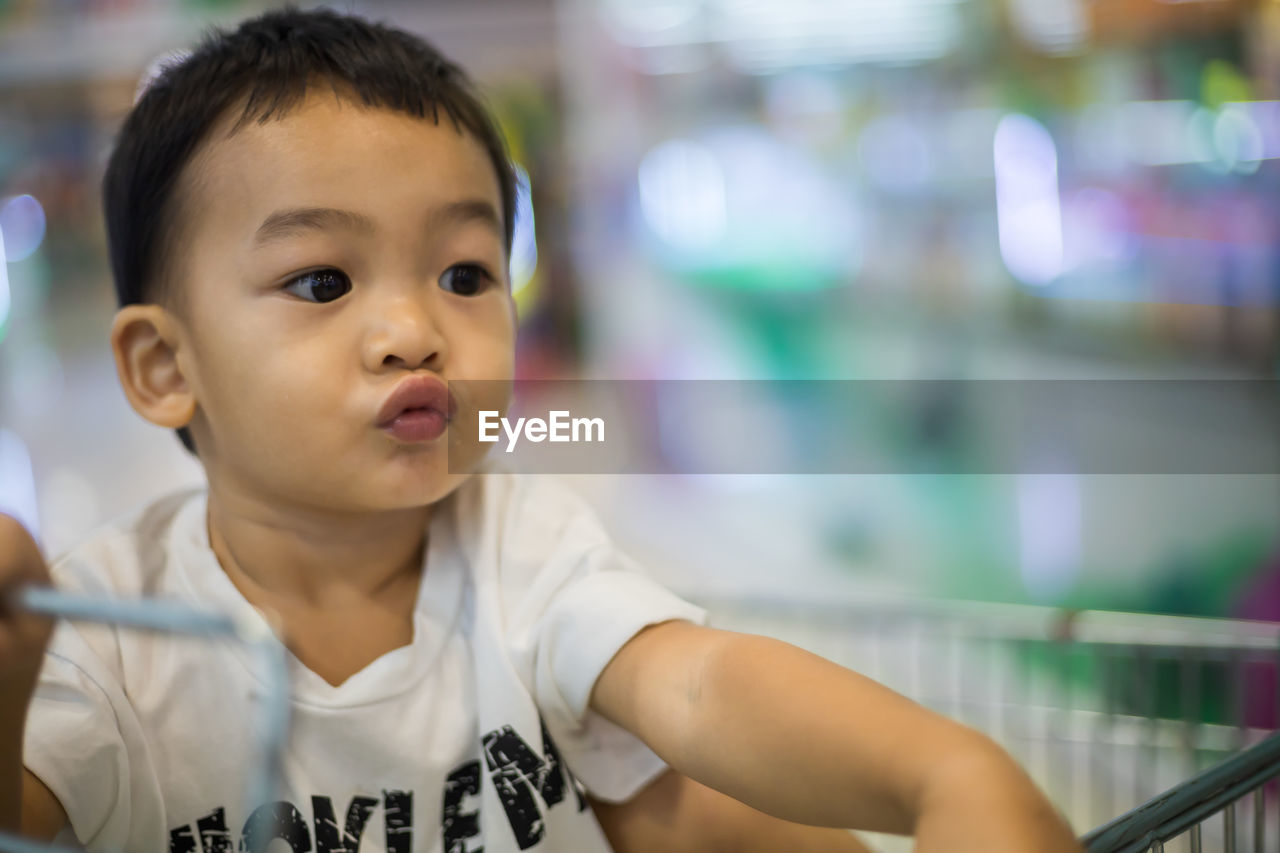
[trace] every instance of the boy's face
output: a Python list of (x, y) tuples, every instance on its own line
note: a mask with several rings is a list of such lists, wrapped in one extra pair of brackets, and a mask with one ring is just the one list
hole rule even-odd
[[(477, 409), (506, 409), (513, 366), (516, 325), (505, 252), (500, 188), (483, 145), (456, 130), (442, 108), (439, 124), (388, 110), (360, 107), (325, 90), (309, 96), (283, 119), (247, 125), (226, 139), (226, 119), (189, 167), (183, 203), (186, 236), (176, 248), (182, 343), (177, 362), (198, 407), (191, 428), (213, 488), (276, 501), (352, 511), (409, 508), (440, 500), (465, 479), (465, 473), (451, 474), (446, 441), (455, 441), (454, 470), (468, 471), (480, 451), (458, 453), (457, 442), (476, 448), (474, 414)], [(450, 384), (459, 413), (448, 434), (431, 440), (397, 438), (380, 424), (380, 413), (395, 388), (413, 374), (453, 380), (499, 380), (476, 392)]]

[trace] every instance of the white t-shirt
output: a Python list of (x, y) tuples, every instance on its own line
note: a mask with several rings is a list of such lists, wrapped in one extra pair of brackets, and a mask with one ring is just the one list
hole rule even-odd
[[(474, 476), (435, 508), (430, 527), (411, 644), (385, 654), (336, 687), (289, 656), (293, 713), (279, 799), (245, 814), (246, 776), (259, 766), (256, 724), (265, 675), (256, 659), (239, 644), (64, 622), (55, 631), (28, 717), (24, 761), (65, 806), (75, 838), (92, 850), (227, 853), (272, 843), (270, 850), (465, 853), (529, 850), (605, 851), (609, 848), (582, 792), (613, 802), (626, 800), (666, 768), (640, 740), (586, 708), (589, 694), (604, 665), (643, 626), (675, 618), (705, 622), (705, 613), (664, 590), (614, 547), (587, 505), (550, 478), (490, 473)], [(175, 598), (199, 607), (256, 614), (221, 569), (208, 543), (205, 491), (169, 496), (102, 529), (51, 567), (57, 586), (101, 596)]]

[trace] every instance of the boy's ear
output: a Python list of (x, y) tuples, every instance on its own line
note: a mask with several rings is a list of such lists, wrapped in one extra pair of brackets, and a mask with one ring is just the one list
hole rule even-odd
[(194, 416), (196, 401), (188, 382), (181, 369), (178, 356), (183, 340), (180, 329), (171, 314), (157, 304), (134, 304), (120, 309), (115, 316), (110, 333), (110, 340), (118, 374), (123, 390), (131, 405), (143, 418), (159, 426), (176, 429), (187, 425)]

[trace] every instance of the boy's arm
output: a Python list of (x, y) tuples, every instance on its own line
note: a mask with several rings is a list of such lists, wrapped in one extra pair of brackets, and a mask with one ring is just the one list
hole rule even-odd
[(22, 766), (22, 738), (25, 721), (25, 707), (21, 716), (15, 717), (13, 709), (6, 700), (5, 707), (0, 710), (0, 772), (4, 773), (0, 785), (0, 832), (17, 833), (44, 841), (51, 841), (67, 822), (66, 814), (56, 797), (36, 776)]
[(68, 818), (56, 796), (33, 774), (23, 769), (21, 834), (43, 841), (52, 841), (61, 829), (68, 824)]
[(1070, 829), (1012, 759), (984, 736), (931, 712), (871, 680), (790, 645), (771, 639), (715, 630), (675, 621), (647, 628), (626, 644), (603, 671), (592, 694), (591, 708), (640, 737), (675, 770), (776, 817), (800, 823), (916, 835), (918, 853), (1080, 852)]
[(669, 770), (626, 802), (612, 805), (589, 797), (593, 811), (615, 853), (775, 853), (872, 853), (846, 830), (808, 826), (781, 820), (759, 811), (672, 770)]
[(0, 513), (0, 831), (24, 833), (50, 841), (66, 822), (66, 815), (58, 801), (38, 779), (22, 767), (23, 735), (28, 708), (52, 628), (49, 620), (19, 611), (10, 604), (10, 597), (20, 587), (29, 584), (49, 584), (48, 571), (35, 544), (24, 528), (13, 518)]

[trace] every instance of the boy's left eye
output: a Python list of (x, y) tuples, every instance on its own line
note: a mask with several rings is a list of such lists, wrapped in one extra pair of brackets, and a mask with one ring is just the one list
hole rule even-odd
[(440, 280), (441, 287), (447, 291), (466, 296), (475, 295), (484, 289), (490, 280), (490, 276), (485, 269), (475, 264), (466, 263), (453, 266), (443, 273)]

